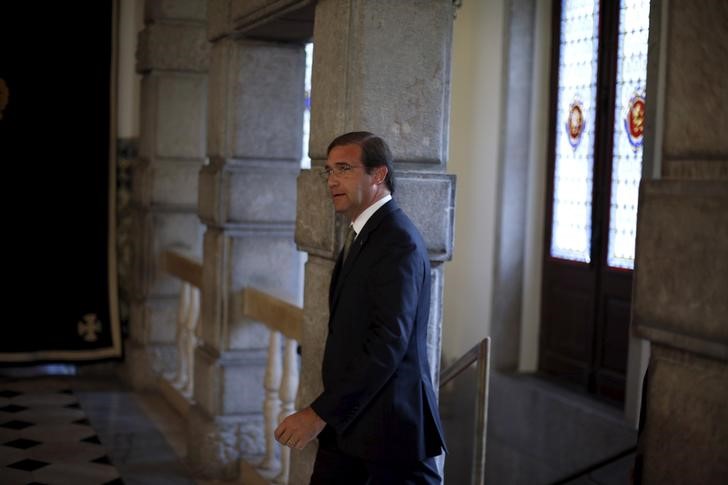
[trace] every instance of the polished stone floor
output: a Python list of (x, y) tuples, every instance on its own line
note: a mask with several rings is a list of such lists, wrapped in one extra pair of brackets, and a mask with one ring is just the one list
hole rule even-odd
[(7, 484), (47, 483), (108, 484), (122, 483), (119, 472), (111, 460), (109, 447), (104, 445), (81, 407), (78, 395), (64, 382), (10, 381), (0, 383), (0, 483)]
[[(573, 485), (621, 485), (629, 483), (637, 436), (635, 430), (627, 426), (620, 410), (534, 376), (504, 374), (493, 370), (490, 375), (489, 404), (487, 419), (485, 470), (485, 483), (512, 485), (546, 485), (558, 483)], [(476, 423), (474, 419), (477, 378), (476, 368), (471, 367), (440, 391), (440, 409), (449, 449), (449, 454), (445, 463), (445, 481), (449, 484), (471, 484), (472, 453)]]
[(637, 438), (636, 430), (627, 425), (621, 408), (612, 406), (580, 393), (537, 376), (522, 374), (509, 374), (496, 371), (491, 372), (488, 417), (486, 483), (500, 483), (518, 485), (530, 485), (564, 483), (571, 485), (621, 485), (630, 483), (630, 474)]
[[(130, 392), (117, 378), (106, 376), (9, 377), (0, 375), (0, 485), (39, 483), (80, 485), (91, 484), (177, 484), (223, 485), (219, 482), (193, 480), (181, 457), (186, 456), (186, 421), (157, 393), (142, 394)], [(486, 464), (486, 483), (511, 484), (553, 484), (587, 466), (634, 446), (637, 434), (624, 424), (619, 411), (573, 394), (534, 378), (505, 375), (495, 372), (491, 373)], [(448, 390), (441, 395), (442, 412), (451, 453), (446, 463), (446, 481), (448, 485), (469, 483), (469, 474), (462, 474), (472, 463), (456, 461), (455, 455), (468, 456), (474, 423), (461, 418), (473, 415), (474, 389), (459, 386), (448, 405)], [(633, 454), (567, 481), (569, 485), (612, 485), (628, 483)], [(462, 381), (473, 381), (464, 372)], [(447, 421), (457, 417), (455, 425)]]
[(118, 380), (111, 378), (48, 377), (23, 379), (0, 377), (0, 485), (37, 483), (85, 485), (98, 484), (160, 484), (179, 485), (195, 483), (179, 457), (184, 455), (184, 427), (181, 418), (158, 396), (136, 394), (128, 391)]

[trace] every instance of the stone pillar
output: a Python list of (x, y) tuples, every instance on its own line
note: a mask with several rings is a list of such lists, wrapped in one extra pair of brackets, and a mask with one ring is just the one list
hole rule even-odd
[(156, 387), (156, 378), (163, 372), (174, 370), (177, 299), (179, 292), (179, 282), (165, 275), (159, 268), (159, 253), (172, 246), (194, 253), (201, 253), (201, 228), (197, 213), (197, 185), (198, 173), (205, 160), (207, 76), (209, 46), (205, 35), (206, 5), (203, 0), (176, 2), (148, 0), (145, 6), (145, 29), (140, 33), (137, 57), (137, 70), (142, 76), (139, 156), (132, 170), (133, 237), (134, 245), (129, 340), (126, 347), (126, 376), (136, 389)]
[(728, 472), (728, 310), (728, 155), (728, 138), (724, 135), (728, 120), (728, 67), (714, 60), (728, 57), (728, 5), (719, 0), (706, 0), (697, 4), (688, 0), (656, 1), (651, 24), (651, 62), (658, 57), (652, 54), (661, 51), (652, 82), (657, 106), (649, 131), (658, 142), (653, 155), (657, 180), (644, 180), (640, 195), (634, 284), (633, 325), (638, 335), (651, 341), (652, 350), (645, 397), (646, 405), (640, 448), (644, 455), (642, 483), (690, 483), (713, 484), (725, 483)]
[(264, 392), (263, 382), (269, 333), (263, 325), (243, 320), (237, 296), (244, 287), (252, 286), (294, 303), (300, 300), (300, 257), (293, 240), (296, 202), (296, 178), (300, 165), (304, 101), (305, 51), (303, 45), (251, 41), (233, 37), (226, 26), (234, 24), (228, 9), (218, 8), (210, 16), (208, 34), (212, 43), (209, 78), (208, 141), (209, 164), (200, 171), (199, 214), (205, 226), (201, 326), (201, 344), (196, 351), (194, 402), (190, 416), (188, 443), (188, 460), (195, 474), (218, 479), (231, 479), (237, 476), (239, 458), (260, 459), (264, 450), (262, 415)]
[[(367, 130), (381, 135), (392, 147), (398, 184), (394, 196), (422, 233), (428, 246), (432, 265), (432, 299), (428, 341), (429, 357), (434, 377), (438, 383), (442, 313), (442, 284), (443, 262), (451, 258), (453, 237), (454, 177), (445, 173), (448, 148), (450, 57), (454, 8), (452, 0), (413, 1), (363, 0), (320, 0), (316, 7), (312, 85), (311, 138), (309, 149), (313, 170), (303, 170), (298, 179), (298, 206), (296, 224), (296, 243), (309, 254), (305, 271), (302, 371), (297, 404), (299, 408), (307, 406), (321, 391), (320, 371), (328, 319), (328, 286), (335, 259), (343, 241), (344, 221), (336, 216), (326, 186), (315, 172), (325, 162), (327, 145), (336, 135), (355, 130)], [(301, 452), (293, 452), (290, 484), (308, 484), (316, 446), (310, 446)]]
[(535, 15), (537, 6), (535, 0), (510, 0), (506, 2), (508, 26), (505, 81), (505, 95), (502, 100), (504, 123), (502, 130), (503, 141), (499, 158), (497, 192), (497, 218), (493, 285), (491, 311), (492, 365), (495, 370), (515, 371), (518, 367), (522, 313), (526, 229), (528, 225), (527, 202), (533, 188), (528, 186), (529, 158), (529, 143), (531, 135), (532, 101), (534, 52), (536, 48), (535, 39)]

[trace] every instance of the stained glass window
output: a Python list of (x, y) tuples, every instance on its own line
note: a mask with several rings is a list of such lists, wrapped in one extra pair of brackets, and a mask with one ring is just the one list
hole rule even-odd
[(589, 263), (591, 248), (591, 223), (596, 93), (597, 81), (599, 21), (599, 0), (564, 0), (561, 19), (559, 71), (557, 100), (553, 218), (550, 255), (554, 257)]
[(312, 73), (313, 51), (313, 43), (308, 43), (305, 48), (306, 56), (305, 83), (305, 102), (304, 113), (303, 136), (301, 167), (305, 169), (310, 168), (310, 159), (308, 156), (308, 151), (310, 135), (310, 119), (311, 97), (311, 81)]
[(633, 269), (638, 191), (642, 168), (644, 119), (645, 113), (645, 91), (649, 22), (649, 0), (622, 0), (620, 11), (614, 127), (609, 229), (607, 264), (612, 267)]

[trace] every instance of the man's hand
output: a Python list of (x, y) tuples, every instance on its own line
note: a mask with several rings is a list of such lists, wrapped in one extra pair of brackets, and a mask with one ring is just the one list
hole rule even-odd
[(287, 417), (283, 420), (277, 428), (274, 433), (276, 440), (283, 445), (291, 448), (302, 449), (320, 433), (324, 428), (326, 424), (310, 407), (306, 408)]

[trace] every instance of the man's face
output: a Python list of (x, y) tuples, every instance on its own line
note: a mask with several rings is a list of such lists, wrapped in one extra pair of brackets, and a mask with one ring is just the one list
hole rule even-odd
[[(386, 174), (386, 167), (375, 167), (369, 175), (362, 161), (362, 151), (360, 146), (352, 144), (350, 145), (337, 146), (331, 149), (325, 166), (332, 172), (328, 179), (328, 185), (336, 212), (343, 214), (352, 221), (383, 194), (383, 181)], [(353, 167), (346, 172), (337, 173), (337, 169), (345, 168), (348, 166)]]

